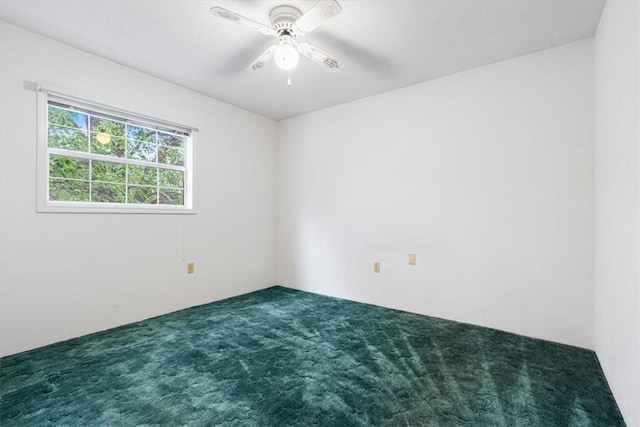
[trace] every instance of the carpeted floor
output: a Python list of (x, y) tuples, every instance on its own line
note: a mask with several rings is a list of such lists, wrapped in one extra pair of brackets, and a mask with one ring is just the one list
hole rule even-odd
[(0, 426), (76, 425), (81, 426), (198, 425), (307, 426), (316, 425), (339, 426), (365, 425), (414, 426), (623, 426), (623, 421), (593, 352), (489, 329), (277, 287), (189, 309), (0, 359)]

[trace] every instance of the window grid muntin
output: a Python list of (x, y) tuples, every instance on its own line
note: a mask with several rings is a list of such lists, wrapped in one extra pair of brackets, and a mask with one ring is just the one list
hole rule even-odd
[[(79, 201), (52, 200), (49, 189), (46, 196), (48, 203), (57, 204), (76, 204), (100, 206), (110, 206), (132, 208), (146, 207), (151, 208), (187, 208), (188, 170), (188, 146), (191, 135), (180, 130), (156, 126), (124, 118), (109, 115), (48, 100), (46, 107), (46, 126), (47, 170), (49, 170), (51, 156), (56, 155), (64, 157), (89, 160), (89, 202)], [(87, 139), (87, 151), (79, 151), (49, 147), (49, 126), (54, 126), (84, 133)], [(91, 136), (104, 133), (114, 138), (123, 138), (125, 147), (123, 157), (92, 152), (92, 145)], [(125, 183), (111, 181), (93, 180), (93, 160), (125, 165)], [(125, 195), (125, 203), (93, 202), (93, 182), (103, 184), (124, 185)], [(52, 107), (86, 115), (86, 128), (62, 125), (54, 122), (50, 122), (49, 110)], [(154, 168), (156, 176), (156, 185), (130, 184), (129, 179), (129, 165)], [(155, 148), (155, 162), (129, 158), (129, 141), (153, 144)], [(92, 117), (124, 124), (124, 135), (120, 135), (92, 130), (91, 121)], [(137, 187), (154, 188), (156, 195), (155, 204), (133, 202), (129, 200), (130, 187)], [(176, 187), (160, 186), (160, 169), (178, 171), (182, 173), (182, 187)], [(182, 166), (159, 162), (159, 147), (163, 147), (173, 150), (180, 150), (182, 159)], [(153, 141), (146, 141), (129, 137), (128, 126), (132, 126), (153, 131)], [(179, 193), (182, 199), (182, 204), (162, 204), (160, 198), (161, 190)], [(180, 146), (173, 146), (160, 143), (159, 133), (176, 136), (181, 142)], [(87, 180), (57, 177), (52, 177), (47, 173), (47, 187), (49, 187), (51, 178), (57, 181), (72, 181), (87, 182)]]
[[(143, 120), (132, 119), (92, 110), (89, 108), (85, 108), (49, 99), (47, 103), (49, 105), (74, 112), (78, 112), (84, 114), (91, 114), (105, 118), (109, 120), (125, 123), (129, 123), (136, 126), (150, 129), (154, 129), (160, 132), (168, 134), (180, 136), (188, 138), (191, 136), (191, 133), (177, 128), (172, 128), (150, 123)], [(100, 108), (96, 108), (96, 110), (100, 110)]]

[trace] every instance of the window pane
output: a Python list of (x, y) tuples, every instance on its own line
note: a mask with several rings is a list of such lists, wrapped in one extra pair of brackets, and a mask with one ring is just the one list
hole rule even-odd
[(128, 186), (128, 203), (137, 204), (157, 204), (157, 192), (156, 187), (136, 186)]
[(127, 127), (127, 138), (136, 140), (140, 141), (156, 143), (156, 130), (152, 129), (136, 126), (128, 124)]
[(157, 186), (157, 168), (134, 166), (128, 165), (128, 179), (129, 183), (133, 184), (150, 185)]
[(159, 188), (159, 203), (166, 205), (183, 205), (184, 203), (183, 191), (177, 189)]
[(54, 125), (49, 125), (48, 134), (48, 145), (49, 147), (66, 149), (81, 152), (88, 152), (88, 140), (86, 131), (80, 130)]
[(106, 155), (116, 157), (124, 157), (125, 149), (125, 139), (120, 137), (113, 137), (109, 135), (91, 133), (91, 152), (97, 154)]
[(111, 203), (126, 203), (125, 188), (125, 184), (99, 183), (94, 182), (92, 185), (92, 202)]
[(128, 158), (138, 160), (148, 161), (152, 162), (156, 162), (156, 144), (154, 143), (139, 141), (132, 140), (128, 140)]
[[(193, 160), (185, 153), (191, 142), (191, 137), (179, 127), (172, 129), (171, 125), (133, 114), (103, 107), (101, 111), (95, 111), (89, 103), (84, 101), (51, 97), (48, 101), (46, 117), (41, 117), (47, 127), (47, 139), (41, 142), (48, 151), (48, 173), (41, 185), (49, 185), (49, 200), (57, 202), (81, 202), (100, 205), (102, 209), (120, 208), (124, 205), (147, 205), (184, 206), (185, 200), (191, 200), (185, 181), (187, 170)], [(65, 204), (55, 203), (55, 210), (64, 210)], [(69, 210), (74, 211), (74, 207), (70, 205)]]
[[(94, 160), (92, 164), (92, 181), (99, 181), (115, 183), (126, 183), (126, 165), (114, 163)], [(124, 195), (124, 188), (123, 193)]]
[(91, 132), (104, 133), (113, 136), (125, 136), (125, 123), (95, 116), (91, 116), (90, 121)]
[(49, 199), (52, 201), (68, 201), (89, 202), (89, 181), (77, 181), (51, 178), (49, 181)]
[(87, 115), (83, 113), (64, 109), (49, 105), (48, 114), (49, 123), (75, 128), (83, 130), (87, 130)]
[(186, 137), (167, 133), (158, 132), (158, 143), (162, 145), (173, 147), (183, 147)]
[(176, 188), (183, 188), (184, 184), (184, 171), (179, 171), (160, 169), (159, 172), (159, 185), (163, 187)]
[(183, 166), (184, 162), (184, 154), (182, 149), (173, 148), (162, 146), (158, 146), (158, 162), (161, 163), (175, 165), (179, 166)]
[(76, 159), (63, 156), (54, 155), (50, 155), (49, 160), (49, 176), (59, 178), (89, 180), (89, 160), (83, 159)]

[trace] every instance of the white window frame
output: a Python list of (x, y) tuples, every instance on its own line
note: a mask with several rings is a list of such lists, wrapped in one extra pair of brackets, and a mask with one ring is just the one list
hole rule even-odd
[[(70, 96), (39, 87), (37, 94), (37, 145), (37, 212), (80, 213), (114, 213), (137, 214), (195, 214), (194, 143), (196, 128), (154, 118)], [(48, 143), (48, 110), (49, 100), (97, 113), (124, 119), (151, 128), (168, 128), (178, 130), (189, 134), (185, 141), (184, 162), (185, 178), (183, 192), (184, 206), (116, 203), (57, 201), (49, 201), (49, 154), (68, 155), (72, 153), (74, 158), (98, 160), (141, 166), (157, 167), (157, 163), (117, 158), (96, 154), (76, 152), (57, 148), (49, 148)], [(166, 169), (174, 169), (170, 166)]]

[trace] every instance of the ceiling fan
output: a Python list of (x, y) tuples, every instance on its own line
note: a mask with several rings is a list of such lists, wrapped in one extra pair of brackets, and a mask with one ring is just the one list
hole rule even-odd
[(257, 71), (263, 69), (275, 56), (275, 62), (280, 68), (289, 71), (297, 66), (299, 57), (298, 52), (331, 71), (338, 71), (343, 65), (342, 61), (318, 48), (307, 43), (298, 43), (295, 38), (307, 34), (329, 19), (340, 13), (343, 9), (336, 0), (320, 0), (315, 4), (304, 14), (294, 7), (284, 5), (276, 7), (270, 11), (270, 27), (221, 7), (211, 7), (210, 13), (218, 17), (223, 18), (248, 27), (263, 34), (274, 36), (278, 39), (279, 43), (270, 47), (248, 66), (247, 71)]

